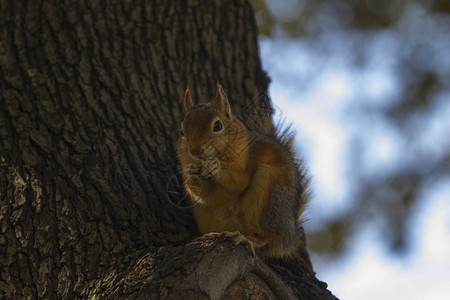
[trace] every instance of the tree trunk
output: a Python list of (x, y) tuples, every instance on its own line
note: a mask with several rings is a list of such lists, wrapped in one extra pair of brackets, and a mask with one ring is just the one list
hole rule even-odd
[(190, 86), (193, 98), (208, 101), (213, 98), (217, 81), (223, 84), (236, 114), (250, 121), (253, 126), (268, 126), (271, 110), (265, 95), (268, 81), (261, 67), (256, 40), (257, 32), (251, 7), (246, 1), (143, 1), (121, 0), (95, 1), (65, 1), (64, 5), (42, 0), (24, 1), (4, 0), (0, 4), (0, 298), (62, 299), (85, 298), (222, 298), (254, 294), (268, 297), (333, 299), (326, 286), (315, 278), (306, 249), (302, 249), (296, 263), (274, 262), (269, 266), (257, 258), (252, 258), (243, 247), (222, 239), (194, 239), (198, 234), (179, 181), (175, 144), (179, 134), (183, 94), (186, 84)]

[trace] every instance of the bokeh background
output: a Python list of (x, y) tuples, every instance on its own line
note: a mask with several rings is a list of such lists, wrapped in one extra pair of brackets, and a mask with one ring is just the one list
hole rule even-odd
[(450, 291), (450, 0), (252, 0), (260, 33), (259, 41), (263, 67), (271, 78), (270, 95), (276, 110), (275, 118), (293, 123), (297, 134), (297, 147), (312, 175), (312, 199), (307, 212), (305, 225), (314, 266), (319, 278), (327, 282), (331, 291), (343, 299), (449, 299)]

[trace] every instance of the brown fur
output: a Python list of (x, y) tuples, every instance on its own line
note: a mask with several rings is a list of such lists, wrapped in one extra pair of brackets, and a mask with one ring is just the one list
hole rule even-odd
[[(200, 231), (204, 234), (212, 232), (229, 232), (240, 231), (255, 247), (257, 252), (265, 257), (287, 257), (293, 251), (285, 245), (292, 241), (293, 249), (298, 246), (297, 232), (298, 218), (302, 212), (306, 203), (304, 175), (300, 173), (298, 164), (294, 162), (292, 147), (292, 138), (287, 131), (279, 135), (274, 133), (272, 137), (250, 132), (241, 122), (232, 115), (227, 97), (219, 84), (215, 101), (205, 104), (193, 105), (188, 88), (185, 95), (185, 106), (187, 110), (182, 125), (184, 136), (180, 138), (177, 145), (178, 155), (182, 167), (186, 190), (194, 202), (194, 216)], [(222, 122), (222, 130), (215, 132), (213, 128), (216, 121)]]

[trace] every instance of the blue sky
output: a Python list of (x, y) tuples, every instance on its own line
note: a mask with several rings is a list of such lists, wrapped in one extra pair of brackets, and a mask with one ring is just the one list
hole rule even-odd
[[(319, 227), (322, 222), (352, 205), (353, 173), (373, 176), (399, 168), (416, 167), (418, 158), (431, 164), (444, 156), (450, 147), (450, 92), (448, 83), (434, 98), (432, 108), (414, 115), (409, 126), (414, 129), (413, 138), (401, 132), (388, 119), (384, 118), (382, 112), (394, 104), (407, 79), (398, 70), (398, 63), (410, 44), (426, 43), (429, 56), (422, 68), (439, 68), (445, 81), (450, 79), (450, 41), (448, 34), (437, 34), (448, 27), (441, 27), (442, 23), (427, 18), (419, 6), (407, 10), (395, 29), (362, 34), (355, 32), (336, 31), (312, 40), (282, 37), (260, 38), (260, 48), (263, 66), (272, 80), (269, 91), (276, 111), (275, 118), (281, 118), (293, 123), (297, 133), (298, 154), (303, 158), (313, 177), (312, 187), (313, 197), (307, 213), (306, 231)], [(313, 263), (320, 279), (327, 282), (331, 291), (343, 299), (405, 299), (446, 299), (450, 292), (450, 175), (428, 183), (420, 197), (424, 200), (414, 209), (412, 221), (412, 250), (404, 257), (395, 256), (385, 249), (383, 238), (375, 229), (376, 223), (362, 228), (351, 241), (351, 247), (341, 259), (334, 261), (316, 255), (312, 255)], [(355, 43), (364, 43), (363, 54), (368, 60), (364, 67), (356, 66), (353, 51)], [(352, 142), (356, 139), (360, 140), (362, 145), (358, 154), (361, 158), (360, 165), (352, 165)]]

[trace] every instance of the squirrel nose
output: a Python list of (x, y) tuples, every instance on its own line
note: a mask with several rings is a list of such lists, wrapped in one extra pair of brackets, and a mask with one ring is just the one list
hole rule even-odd
[(202, 154), (203, 152), (203, 148), (201, 147), (194, 147), (196, 148), (192, 148), (191, 147), (190, 152), (193, 156), (198, 156)]

